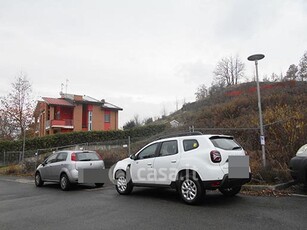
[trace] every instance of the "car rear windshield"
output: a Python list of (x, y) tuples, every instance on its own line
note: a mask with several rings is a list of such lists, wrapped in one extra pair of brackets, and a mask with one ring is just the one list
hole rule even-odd
[(100, 160), (100, 158), (96, 152), (77, 152), (76, 155), (78, 161), (95, 161)]
[(231, 137), (214, 136), (210, 138), (211, 141), (215, 147), (220, 148), (226, 150), (235, 150), (242, 149), (242, 147)]

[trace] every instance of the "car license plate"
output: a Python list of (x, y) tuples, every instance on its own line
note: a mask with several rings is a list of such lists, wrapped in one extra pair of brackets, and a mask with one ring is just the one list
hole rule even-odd
[(242, 179), (249, 178), (249, 156), (229, 156), (229, 173), (228, 177), (231, 179), (237, 179), (241, 178)]

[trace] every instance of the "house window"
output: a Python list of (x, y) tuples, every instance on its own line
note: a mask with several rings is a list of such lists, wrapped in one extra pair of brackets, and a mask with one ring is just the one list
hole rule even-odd
[(104, 116), (104, 122), (106, 123), (110, 123), (111, 116), (110, 115), (110, 111), (105, 111)]
[(91, 131), (92, 129), (92, 111), (88, 111), (88, 131)]

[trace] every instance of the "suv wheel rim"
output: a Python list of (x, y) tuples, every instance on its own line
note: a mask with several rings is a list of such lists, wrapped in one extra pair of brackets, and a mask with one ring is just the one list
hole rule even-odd
[(182, 183), (181, 190), (183, 196), (186, 200), (190, 201), (194, 199), (195, 199), (195, 198), (197, 194), (197, 187), (196, 185), (192, 180), (188, 179), (186, 180)]
[(125, 177), (123, 176), (122, 176), (118, 178), (117, 182), (117, 186), (119, 190), (119, 191), (124, 192), (126, 190), (127, 186), (127, 182)]
[(63, 189), (66, 188), (67, 182), (66, 178), (64, 175), (61, 179), (61, 186)]

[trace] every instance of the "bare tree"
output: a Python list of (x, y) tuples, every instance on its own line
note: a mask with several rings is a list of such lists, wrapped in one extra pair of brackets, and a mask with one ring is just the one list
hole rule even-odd
[(286, 74), (285, 79), (290, 80), (296, 80), (298, 73), (297, 75), (298, 71), (298, 67), (294, 64), (291, 64), (288, 69)]
[(298, 70), (298, 76), (300, 77), (301, 81), (303, 81), (307, 79), (307, 52), (305, 52), (299, 63)]
[(149, 117), (151, 118), (145, 118), (143, 122), (144, 125), (148, 125), (153, 122), (153, 118)]
[(141, 124), (141, 122), (138, 114), (135, 114), (134, 117), (134, 119), (133, 119), (135, 123), (136, 126), (140, 126)]
[(203, 100), (208, 96), (208, 92), (209, 93), (207, 88), (205, 84), (203, 84), (199, 86), (196, 93), (195, 92), (196, 98), (197, 101), (202, 100)]
[(136, 127), (135, 121), (132, 119), (131, 120), (125, 123), (125, 125), (123, 125), (123, 129), (126, 130), (128, 130)]
[(21, 138), (24, 134), (27, 127), (31, 124), (33, 120), (34, 102), (31, 97), (32, 90), (30, 82), (27, 79), (25, 75), (22, 72), (16, 79), (16, 81), (12, 83), (12, 87), (10, 92), (7, 96), (1, 97), (1, 104), (0, 109), (1, 113), (5, 116), (6, 124), (6, 130), (15, 130), (10, 134), (14, 137)]
[(14, 135), (15, 128), (11, 126), (8, 120), (7, 115), (4, 111), (0, 111), (0, 140), (12, 140)]
[(161, 112), (162, 114), (162, 118), (165, 118), (167, 115), (167, 110), (165, 105), (164, 104)]
[(215, 77), (215, 81), (220, 85), (234, 85), (238, 84), (239, 80), (244, 76), (244, 71), (245, 67), (244, 63), (240, 60), (238, 56), (234, 57), (230, 56), (231, 57), (226, 57), (221, 59), (218, 63), (213, 73)]

